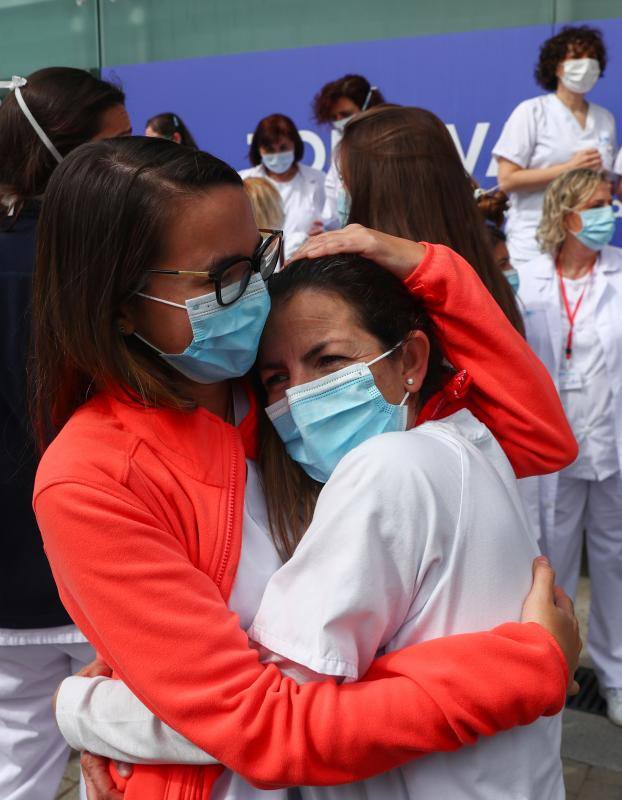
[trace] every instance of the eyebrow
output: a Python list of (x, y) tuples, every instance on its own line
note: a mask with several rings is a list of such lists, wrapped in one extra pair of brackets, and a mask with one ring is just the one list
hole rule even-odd
[[(328, 346), (342, 343), (347, 344), (351, 344), (351, 340), (343, 339), (330, 339), (319, 343), (306, 352), (302, 357), (302, 361), (307, 363), (311, 361), (324, 350)], [(260, 369), (278, 369), (283, 366), (283, 362), (267, 362), (260, 365)]]

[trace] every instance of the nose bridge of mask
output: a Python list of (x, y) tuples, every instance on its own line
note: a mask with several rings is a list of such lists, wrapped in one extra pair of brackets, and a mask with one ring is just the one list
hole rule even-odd
[[(298, 386), (292, 387), (286, 390), (286, 397), (278, 403), (287, 401), (287, 406), (308, 401), (320, 395), (327, 395), (337, 391), (345, 384), (352, 383), (367, 382), (371, 391), (382, 397), (380, 392), (376, 385), (370, 367), (387, 357), (403, 344), (402, 340), (387, 351), (368, 362), (363, 362), (350, 365), (334, 372)], [(408, 396), (407, 392), (400, 405), (404, 403)]]

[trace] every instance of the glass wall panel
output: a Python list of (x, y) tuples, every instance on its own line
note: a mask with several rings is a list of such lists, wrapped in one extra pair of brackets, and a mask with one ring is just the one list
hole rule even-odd
[(14, 74), (24, 75), (45, 66), (72, 66), (90, 69), (98, 68), (100, 64), (98, 40), (98, 0), (24, 0), (0, 0), (0, 75), (3, 79)]

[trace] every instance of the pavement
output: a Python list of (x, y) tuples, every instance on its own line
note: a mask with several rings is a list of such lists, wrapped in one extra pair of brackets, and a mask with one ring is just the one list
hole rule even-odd
[[(622, 728), (612, 725), (606, 718), (588, 713), (568, 709), (564, 712), (562, 744), (563, 765), (568, 800), (622, 800)], [(56, 800), (79, 800), (79, 763), (75, 755), (70, 761)], [(576, 604), (576, 609), (581, 625), (584, 641), (587, 637), (589, 605), (589, 578), (581, 577)], [(581, 665), (588, 667), (593, 666), (585, 648), (581, 658)], [(450, 798), (439, 798), (439, 800), (450, 800)]]

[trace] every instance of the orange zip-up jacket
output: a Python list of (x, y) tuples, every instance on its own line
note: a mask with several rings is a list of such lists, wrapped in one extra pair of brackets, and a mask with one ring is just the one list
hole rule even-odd
[[(37, 477), (34, 503), (45, 546), (63, 601), (72, 617), (115, 672), (155, 714), (227, 765), (258, 785), (335, 784), (363, 779), (429, 752), (455, 749), (478, 738), (560, 711), (564, 700), (568, 669), (554, 639), (537, 625), (508, 624), (487, 633), (451, 637), (414, 646), (378, 659), (362, 682), (339, 687), (330, 681), (299, 686), (272, 667), (261, 666), (235, 616), (225, 608), (239, 559), (245, 482), (244, 457), (255, 449), (255, 406), (238, 430), (200, 407), (192, 412), (149, 409), (102, 392), (78, 409), (43, 456)], [(424, 297), (455, 365), (468, 371), (474, 381), (469, 404), (489, 424), (522, 474), (539, 462), (554, 470), (574, 457), (573, 440), (547, 374), (519, 335), (512, 330), (470, 267), (446, 247), (428, 246), (428, 254), (409, 281), (410, 289)], [(169, 765), (137, 768), (126, 786), (126, 800), (205, 800), (222, 768)], [(459, 376), (443, 397), (428, 405), (427, 414), (448, 413), (459, 400), (465, 382)], [(472, 327), (485, 347), (493, 335), (500, 356), (461, 345)], [(518, 400), (506, 397), (506, 387), (520, 394)], [(476, 313), (477, 325), (464, 318)], [(481, 324), (494, 326), (487, 336)], [(542, 380), (537, 393), (530, 383)]]

